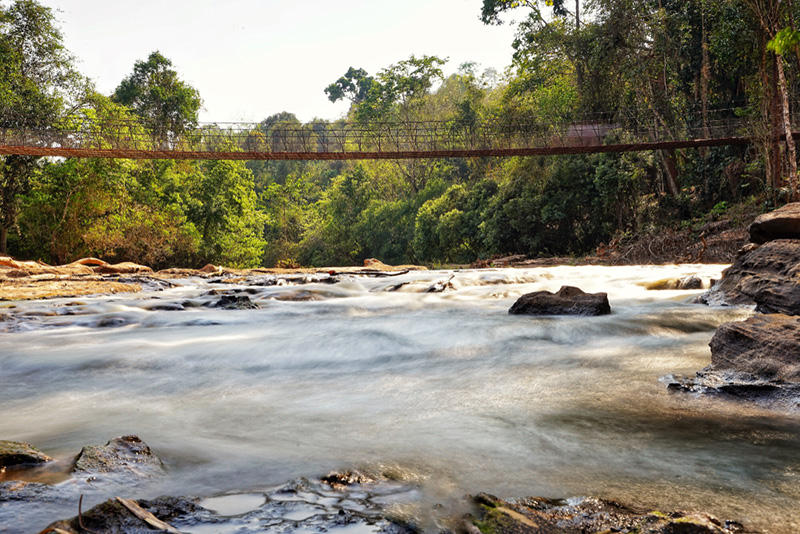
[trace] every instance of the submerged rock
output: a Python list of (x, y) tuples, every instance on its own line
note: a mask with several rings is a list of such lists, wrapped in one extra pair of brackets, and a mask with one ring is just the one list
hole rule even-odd
[(67, 491), (61, 488), (47, 484), (26, 482), (13, 480), (0, 483), (0, 502), (15, 501), (23, 501), (27, 502), (32, 501), (47, 502), (55, 500), (58, 498), (63, 498)]
[(455, 276), (456, 275), (451, 275), (447, 280), (443, 279), (436, 282), (427, 288), (424, 292), (427, 293), (442, 293), (446, 291), (456, 289), (452, 282)]
[(152, 477), (164, 474), (163, 462), (152, 452), (149, 446), (136, 436), (131, 435), (112, 439), (105, 446), (84, 446), (74, 463), (73, 473), (94, 475), (103, 474), (132, 475), (136, 477)]
[(245, 295), (223, 295), (214, 305), (214, 307), (230, 310), (258, 309), (258, 305), (251, 300), (249, 296)]
[(495, 534), (576, 534), (596, 533), (600, 534), (621, 533), (652, 534), (734, 534), (755, 533), (746, 530), (738, 523), (730, 521), (722, 522), (707, 514), (679, 512), (664, 513), (656, 511), (641, 512), (612, 501), (589, 498), (554, 500), (534, 497), (516, 500), (502, 500), (487, 494), (479, 494), (474, 499), (480, 510), (478, 517), (467, 522), (466, 530), (472, 534), (480, 532), (491, 532)]
[(761, 244), (778, 239), (800, 239), (800, 203), (791, 203), (769, 213), (763, 214), (756, 218), (748, 229), (751, 243)]
[(538, 291), (521, 296), (509, 310), (509, 314), (550, 315), (570, 315), (593, 316), (610, 314), (610, 306), (606, 293), (587, 294), (577, 287), (563, 286), (556, 294), (546, 291)]
[(52, 459), (28, 443), (0, 440), (0, 467), (8, 467), (29, 464), (38, 464), (51, 462)]

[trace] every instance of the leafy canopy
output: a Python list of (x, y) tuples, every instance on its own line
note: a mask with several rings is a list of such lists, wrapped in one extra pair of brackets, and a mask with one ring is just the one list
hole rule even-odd
[(155, 138), (163, 142), (177, 138), (183, 133), (197, 125), (199, 111), (203, 105), (198, 90), (178, 78), (177, 72), (172, 68), (172, 62), (156, 50), (148, 57), (147, 61), (136, 61), (133, 73), (124, 79), (114, 92), (112, 99), (116, 102), (131, 108), (135, 114), (142, 118), (151, 130)]

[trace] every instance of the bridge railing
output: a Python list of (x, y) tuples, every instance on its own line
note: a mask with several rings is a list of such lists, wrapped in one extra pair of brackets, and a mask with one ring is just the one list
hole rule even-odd
[(748, 120), (735, 115), (732, 110), (717, 110), (705, 117), (684, 117), (672, 126), (652, 114), (645, 120), (641, 114), (628, 116), (618, 113), (613, 116), (591, 115), (570, 118), (550, 117), (498, 118), (475, 121), (378, 122), (358, 123), (344, 121), (301, 124), (284, 123), (268, 127), (259, 123), (208, 123), (183, 132), (167, 132), (132, 121), (86, 121), (70, 128), (12, 128), (0, 126), (0, 144), (8, 154), (11, 147), (27, 147), (33, 153), (35, 148), (47, 148), (120, 153), (155, 152), (164, 154), (204, 154), (242, 152), (249, 154), (353, 154), (366, 153), (399, 154), (546, 149), (588, 148), (611, 144), (649, 143), (710, 138), (717, 139), (741, 136), (749, 126)]

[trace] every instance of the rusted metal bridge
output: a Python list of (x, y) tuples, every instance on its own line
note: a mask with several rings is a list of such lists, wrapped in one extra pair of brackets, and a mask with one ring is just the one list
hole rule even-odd
[(294, 123), (224, 123), (204, 124), (178, 133), (132, 121), (78, 121), (67, 128), (51, 128), (0, 127), (0, 155), (16, 155), (94, 158), (163, 159), (292, 160), (340, 160), (523, 156), (638, 151), (749, 144), (752, 140), (745, 132), (752, 131), (746, 119), (736, 116), (733, 109), (717, 110), (707, 117), (683, 117), (679, 129), (654, 119), (644, 120), (623, 116), (588, 115), (571, 119), (544, 117), (522, 120), (506, 120), (369, 123), (336, 122)]

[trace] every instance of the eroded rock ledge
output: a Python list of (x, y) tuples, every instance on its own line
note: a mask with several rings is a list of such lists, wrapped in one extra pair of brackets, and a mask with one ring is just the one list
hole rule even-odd
[(690, 378), (679, 378), (669, 384), (669, 388), (706, 394), (720, 394), (754, 401), (766, 406), (793, 409), (800, 408), (800, 203), (794, 203), (757, 218), (750, 227), (751, 243), (743, 248), (734, 264), (724, 272), (721, 280), (698, 300), (709, 305), (755, 305), (756, 315), (742, 322), (727, 323), (720, 326), (711, 341), (711, 365)]

